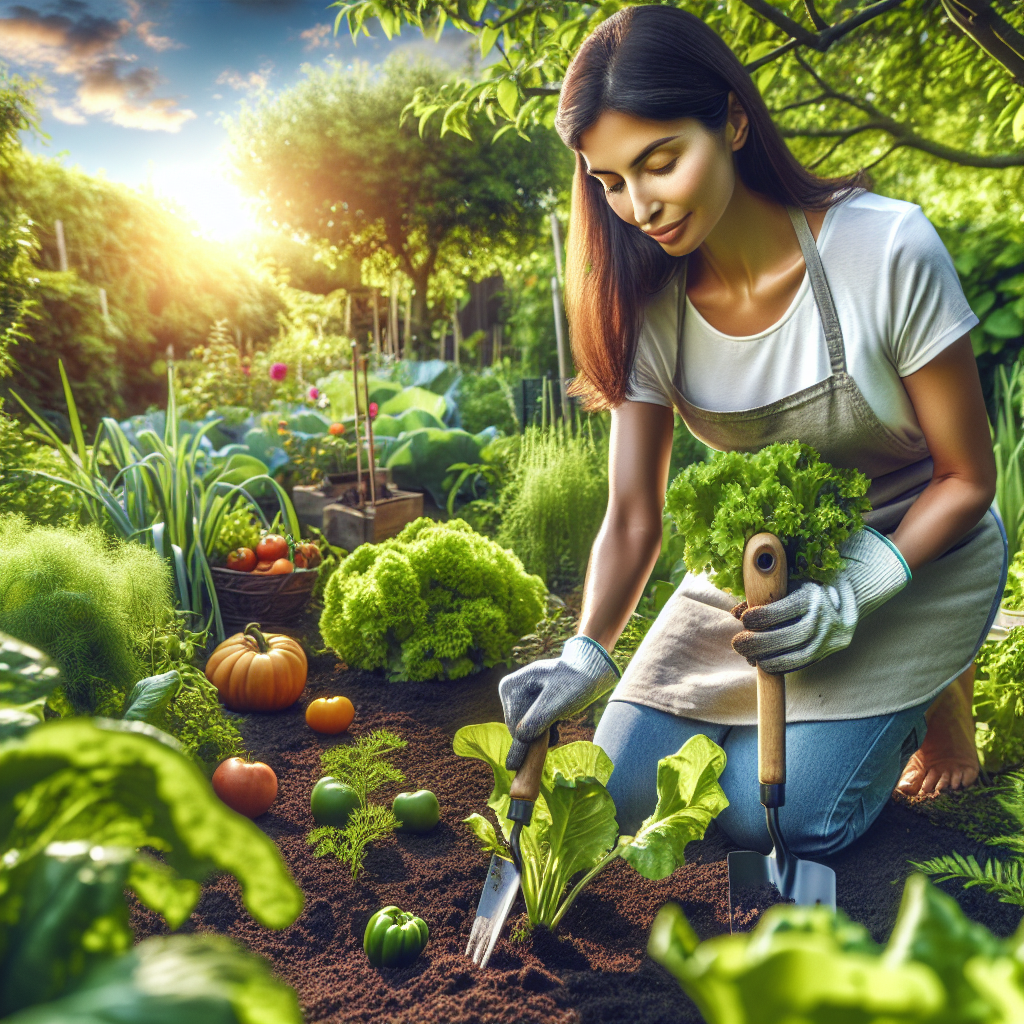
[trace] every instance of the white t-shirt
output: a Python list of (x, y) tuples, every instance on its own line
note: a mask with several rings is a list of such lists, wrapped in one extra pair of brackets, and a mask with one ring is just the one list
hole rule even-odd
[[(917, 443), (924, 437), (901, 378), (916, 372), (979, 322), (964, 295), (952, 260), (934, 228), (918, 205), (866, 192), (828, 209), (817, 242), (843, 334), (848, 370), (878, 418), (906, 442)], [(685, 307), (682, 362), (686, 397), (693, 405), (713, 411), (741, 411), (767, 405), (830, 377), (831, 369), (823, 328), (806, 270), (801, 286), (784, 316), (764, 332), (742, 337), (726, 335), (708, 324), (687, 298)], [(670, 406), (677, 347), (678, 277), (649, 299), (627, 395), (629, 400)]]

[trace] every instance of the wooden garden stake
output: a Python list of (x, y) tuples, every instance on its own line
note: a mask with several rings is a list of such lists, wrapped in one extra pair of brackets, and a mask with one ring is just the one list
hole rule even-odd
[(355, 434), (357, 469), (357, 483), (358, 505), (361, 509), (363, 504), (361, 452), (361, 444), (359, 432), (358, 404), (359, 400), (359, 392), (358, 369), (359, 362), (357, 341), (351, 342), (352, 355), (355, 409)]
[(364, 392), (367, 409), (366, 414), (366, 426), (369, 454), (369, 464), (371, 504), (376, 505), (375, 482), (375, 457), (373, 435), (372, 418), (370, 414), (370, 404), (368, 386), (368, 379), (367, 358), (362, 356), (361, 361), (364, 379)]

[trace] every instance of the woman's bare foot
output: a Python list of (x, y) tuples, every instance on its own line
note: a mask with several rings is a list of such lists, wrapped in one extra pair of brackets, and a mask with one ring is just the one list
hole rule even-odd
[(945, 790), (956, 790), (969, 787), (977, 780), (980, 769), (975, 742), (975, 728), (972, 713), (975, 670), (973, 666), (937, 697), (926, 713), (928, 728), (925, 741), (909, 760), (895, 790), (904, 795), (937, 795)]

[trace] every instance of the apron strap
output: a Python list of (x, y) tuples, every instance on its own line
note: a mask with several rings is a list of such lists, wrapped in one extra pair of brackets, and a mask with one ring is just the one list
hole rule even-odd
[(846, 372), (845, 348), (840, 324), (815, 241), (803, 210), (798, 207), (786, 207), (795, 229), (808, 271), (813, 292), (823, 326), (833, 375)]

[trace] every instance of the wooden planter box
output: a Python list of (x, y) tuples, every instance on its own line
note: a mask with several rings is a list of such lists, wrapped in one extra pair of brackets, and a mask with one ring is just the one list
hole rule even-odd
[(376, 506), (366, 505), (362, 510), (338, 503), (328, 504), (323, 511), (323, 531), (329, 543), (336, 545), (350, 552), (363, 543), (376, 543), (398, 534), (405, 525), (423, 515), (423, 494), (418, 492), (393, 491), (394, 497), (379, 500)]
[[(323, 509), (332, 503), (346, 491), (356, 484), (357, 474), (353, 472), (342, 474), (331, 474), (321, 484), (311, 485), (296, 485), (292, 490), (292, 500), (300, 523), (324, 530)], [(376, 483), (378, 488), (391, 484), (391, 471), (379, 467), (376, 471)], [(365, 499), (369, 500), (369, 472), (363, 474), (362, 488)]]

